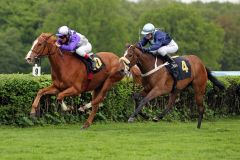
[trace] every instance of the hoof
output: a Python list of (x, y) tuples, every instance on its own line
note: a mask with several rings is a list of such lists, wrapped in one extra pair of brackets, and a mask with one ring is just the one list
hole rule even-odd
[(87, 122), (85, 122), (83, 126), (82, 125), (81, 130), (85, 130), (90, 127), (90, 124)]
[(36, 118), (36, 112), (31, 112), (30, 114), (30, 118)]
[(87, 125), (83, 125), (81, 128), (81, 130), (85, 130), (89, 128), (89, 126)]
[(87, 127), (83, 125), (83, 126), (79, 129), (83, 131), (87, 129), (89, 127)]
[(82, 105), (81, 108), (80, 106), (78, 110), (82, 112), (86, 111), (85, 110), (85, 109)]
[(158, 122), (160, 119), (158, 117), (154, 117), (152, 120), (155, 122)]
[(135, 119), (136, 118), (131, 117), (128, 119), (128, 123), (133, 123)]

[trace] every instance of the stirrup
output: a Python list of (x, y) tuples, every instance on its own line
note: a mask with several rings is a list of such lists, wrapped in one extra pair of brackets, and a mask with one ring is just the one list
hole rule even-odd
[(92, 67), (94, 71), (96, 68), (96, 62), (94, 61), (92, 61)]
[(171, 63), (171, 67), (174, 69), (178, 67), (179, 66), (175, 63)]
[(94, 56), (94, 55), (91, 51), (89, 54), (88, 52), (89, 57)]

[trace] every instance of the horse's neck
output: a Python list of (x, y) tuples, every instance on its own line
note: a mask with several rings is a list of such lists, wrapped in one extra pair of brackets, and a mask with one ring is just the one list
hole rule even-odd
[(53, 54), (49, 56), (48, 57), (50, 62), (51, 68), (52, 75), (53, 74), (58, 75), (62, 77), (64, 75), (64, 71), (66, 71), (66, 67), (68, 69), (72, 69), (69, 67), (71, 67), (68, 62), (72, 60), (70, 59), (74, 57), (70, 55), (67, 54), (69, 53), (60, 53), (60, 50), (55, 50), (57, 51)]
[[(143, 74), (144, 73), (145, 73), (153, 69), (154, 69), (156, 60), (156, 57), (151, 55), (147, 53), (143, 53), (139, 58), (140, 65), (139, 63), (138, 66)], [(162, 60), (158, 58), (157, 60), (157, 64), (159, 65), (163, 63), (163, 61)]]

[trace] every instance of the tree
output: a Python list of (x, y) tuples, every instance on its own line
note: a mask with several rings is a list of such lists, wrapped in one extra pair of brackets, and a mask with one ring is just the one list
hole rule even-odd
[(44, 21), (42, 28), (39, 28), (38, 32), (47, 32), (45, 31), (56, 33), (58, 26), (66, 25), (75, 30), (78, 31), (87, 37), (92, 44), (94, 52), (106, 51), (110, 51), (115, 53), (118, 55), (122, 55), (125, 43), (130, 40), (130, 35), (125, 28), (128, 28), (128, 23), (131, 16), (128, 14), (127, 9), (123, 8), (123, 4), (128, 2), (120, 0), (100, 0), (96, 1), (92, 0), (83, 0), (81, 1), (70, 0), (66, 1), (59, 1), (54, 4), (54, 10), (48, 15)]
[(205, 64), (213, 69), (219, 69), (220, 67), (219, 62), (222, 54), (223, 44), (223, 39), (224, 33), (222, 29), (218, 26), (213, 23), (207, 21), (202, 18), (200, 13), (190, 6), (184, 5), (174, 4), (160, 10), (153, 10), (144, 14), (138, 23), (143, 25), (148, 22), (151, 22), (165, 31), (169, 33), (174, 40), (178, 43), (179, 47), (179, 54), (181, 55), (190, 54), (194, 54), (200, 57), (205, 63)]
[(240, 4), (225, 3), (221, 3), (214, 2), (205, 4), (201, 3), (193, 3), (192, 5), (200, 11), (203, 17), (207, 20), (215, 23), (221, 27), (224, 31), (225, 32), (224, 37), (224, 44), (223, 53), (220, 60), (221, 70), (240, 70), (240, 48), (239, 43), (240, 37), (239, 32), (240, 34)]
[(1, 58), (0, 61), (1, 66), (0, 69), (0, 73), (12, 73), (13, 71), (16, 72), (24, 72), (26, 65), (25, 67), (25, 63), (24, 58), (22, 53), (24, 53), (24, 48), (21, 42), (21, 34), (18, 29), (14, 28), (8, 28), (4, 33), (0, 33), (0, 39), (4, 40), (4, 41), (0, 43)]
[(20, 0), (16, 1), (0, 1), (0, 20), (1, 24), (0, 29), (0, 36), (3, 41), (0, 45), (1, 61), (0, 73), (14, 73), (12, 72), (28, 73), (31, 71), (30, 66), (25, 62), (24, 58), (27, 53), (30, 49), (32, 42), (36, 38), (35, 34), (36, 30), (40, 25), (41, 21), (41, 17), (39, 12), (43, 6), (42, 4), (47, 0), (40, 1), (28, 0)]

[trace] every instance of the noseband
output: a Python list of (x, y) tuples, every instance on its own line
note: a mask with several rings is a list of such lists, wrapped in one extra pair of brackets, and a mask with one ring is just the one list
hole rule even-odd
[(43, 39), (43, 46), (41, 50), (37, 52), (38, 51), (32, 50), (32, 52), (36, 54), (36, 58), (39, 58), (43, 56), (43, 55), (40, 54), (45, 50), (46, 46), (48, 50), (47, 55), (47, 56), (52, 55), (55, 53), (53, 53), (51, 54), (52, 48), (50, 50), (48, 46), (49, 43), (46, 41), (50, 40), (48, 39), (54, 35), (55, 34), (51, 34), (51, 35), (46, 38), (46, 39), (42, 37), (39, 37), (39, 39)]

